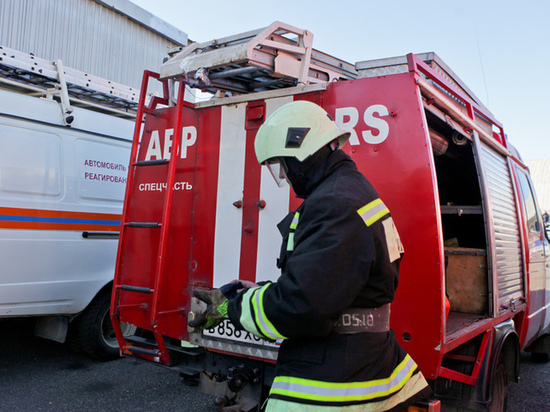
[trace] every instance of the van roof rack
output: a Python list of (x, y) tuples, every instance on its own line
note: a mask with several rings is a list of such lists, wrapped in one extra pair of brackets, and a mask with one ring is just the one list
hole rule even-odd
[(226, 91), (240, 93), (247, 93), (270, 90), (305, 84), (328, 82), (340, 79), (350, 79), (358, 77), (354, 65), (321, 52), (312, 48), (313, 34), (309, 31), (300, 29), (281, 22), (276, 22), (268, 27), (202, 43), (194, 43), (173, 54), (171, 58), (161, 66), (160, 77), (174, 79), (185, 77), (188, 85), (210, 91)]
[(61, 102), (65, 114), (72, 113), (71, 102), (78, 106), (87, 107), (123, 117), (135, 118), (139, 98), (140, 90), (74, 69), (64, 66), (61, 60), (51, 61), (37, 57), (32, 54), (22, 52), (0, 45), (0, 83), (12, 89), (16, 89), (35, 96), (51, 99), (55, 98)]

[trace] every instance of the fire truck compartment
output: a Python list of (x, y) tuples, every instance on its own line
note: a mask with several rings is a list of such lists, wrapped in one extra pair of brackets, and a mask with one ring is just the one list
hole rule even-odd
[(476, 162), (474, 142), (467, 138), (431, 112), (427, 112), (427, 120), (430, 131), (438, 186), (438, 190), (444, 245), (445, 279), (445, 292), (450, 304), (450, 311), (446, 324), (447, 341), (459, 329), (464, 330), (464, 325), (477, 323), (480, 319), (489, 316), (490, 312), (486, 230), (478, 170)]

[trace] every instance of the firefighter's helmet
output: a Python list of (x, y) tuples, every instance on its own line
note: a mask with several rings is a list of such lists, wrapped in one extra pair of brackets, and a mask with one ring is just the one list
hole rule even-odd
[(351, 134), (339, 128), (324, 109), (310, 101), (294, 101), (281, 107), (271, 114), (258, 131), (255, 140), (255, 151), (259, 164), (265, 164), (267, 160), (283, 157), (294, 157), (301, 162), (338, 138), (339, 147), (343, 146)]

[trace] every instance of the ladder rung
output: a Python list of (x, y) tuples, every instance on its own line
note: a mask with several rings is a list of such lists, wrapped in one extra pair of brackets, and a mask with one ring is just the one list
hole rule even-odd
[(159, 228), (161, 227), (161, 223), (155, 222), (131, 222), (127, 223), (127, 225), (132, 228)]
[(156, 109), (147, 107), (143, 107), (143, 112), (150, 115), (155, 116), (159, 115), (158, 114), (158, 110), (157, 112)]
[(137, 161), (135, 164), (135, 166), (151, 166), (168, 164), (168, 160), (166, 159), (158, 159), (156, 160), (149, 160)]
[(160, 356), (160, 352), (161, 353), (159, 349), (150, 349), (139, 347), (133, 346), (131, 346), (126, 348), (128, 351), (137, 354), (156, 357), (156, 356)]
[(146, 346), (149, 346), (153, 348), (158, 348), (158, 346), (155, 340), (154, 339), (150, 339), (140, 336), (132, 335), (128, 335), (130, 336), (124, 336), (125, 341), (132, 344), (138, 344)]
[(143, 287), (127, 285), (120, 285), (120, 289), (126, 291), (135, 292), (140, 293), (151, 294), (155, 291), (151, 288)]

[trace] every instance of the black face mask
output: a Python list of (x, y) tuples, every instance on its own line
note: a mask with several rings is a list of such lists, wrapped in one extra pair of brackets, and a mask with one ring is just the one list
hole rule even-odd
[(332, 152), (330, 148), (324, 147), (313, 155), (309, 157), (302, 162), (293, 157), (289, 157), (281, 158), (281, 164), (284, 168), (288, 179), (291, 184), (294, 191), (298, 197), (303, 198), (307, 197), (325, 176), (328, 166), (327, 158)]

